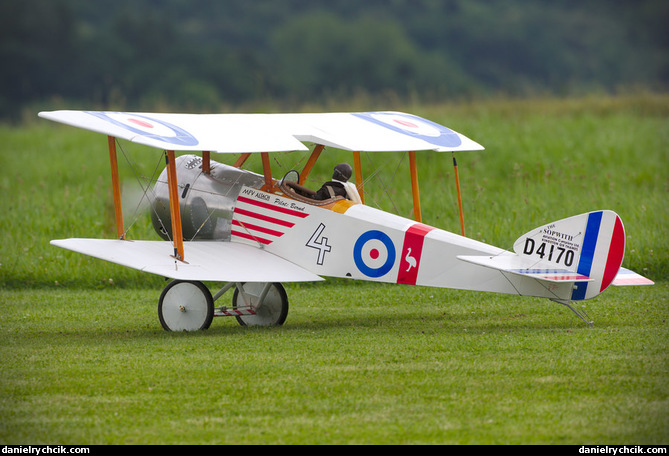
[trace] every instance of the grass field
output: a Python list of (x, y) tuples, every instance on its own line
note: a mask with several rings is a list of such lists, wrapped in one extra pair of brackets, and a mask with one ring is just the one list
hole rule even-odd
[[(575, 99), (498, 100), (480, 103), (404, 108), (453, 128), (486, 146), (486, 151), (458, 155), (467, 235), (501, 247), (510, 247), (518, 236), (540, 224), (595, 209), (613, 209), (621, 215), (627, 232), (625, 265), (657, 281), (655, 287), (615, 288), (583, 304), (596, 324), (590, 328), (565, 308), (549, 301), (501, 295), (342, 281), (287, 285), (291, 308), (286, 324), (279, 328), (244, 328), (231, 319), (218, 319), (203, 333), (167, 333), (161, 329), (155, 308), (164, 280), (50, 247), (49, 239), (68, 237), (114, 237), (105, 137), (36, 120), (21, 126), (0, 126), (0, 214), (3, 247), (0, 257), (0, 443), (90, 444), (251, 443), (667, 444), (669, 440), (668, 277), (669, 96), (642, 95)], [(424, 223), (459, 232), (459, 224), (450, 155), (420, 154), (418, 162)], [(366, 182), (371, 204), (409, 216), (411, 211), (407, 157), (397, 154), (363, 155), (363, 167), (378, 170), (376, 182)], [(138, 174), (151, 176), (161, 159), (154, 151), (123, 145)], [(326, 178), (332, 164), (351, 156), (330, 150), (314, 173), (314, 184)], [(272, 163), (277, 175), (305, 159), (304, 154), (288, 154)], [(145, 214), (135, 220), (130, 238), (154, 237)], [(122, 164), (125, 192), (129, 194), (134, 172)], [(134, 221), (131, 204), (126, 218)]]

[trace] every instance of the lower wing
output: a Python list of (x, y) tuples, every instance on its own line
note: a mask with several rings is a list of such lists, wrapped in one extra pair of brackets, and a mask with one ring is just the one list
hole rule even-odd
[(278, 256), (249, 245), (226, 242), (204, 241), (192, 241), (185, 244), (185, 262), (179, 261), (169, 255), (174, 249), (169, 241), (140, 241), (73, 238), (69, 239), (51, 241), (52, 245), (56, 246), (131, 268), (173, 279), (226, 282), (287, 282), (320, 281), (321, 277)]

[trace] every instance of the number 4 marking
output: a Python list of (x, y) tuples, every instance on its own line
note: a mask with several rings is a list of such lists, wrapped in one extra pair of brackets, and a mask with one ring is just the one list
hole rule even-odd
[[(323, 265), (325, 253), (331, 251), (331, 246), (327, 244), (328, 238), (320, 236), (325, 228), (325, 225), (321, 223), (311, 237), (305, 246), (319, 250), (317, 265)], [(321, 238), (319, 241), (319, 236)]]

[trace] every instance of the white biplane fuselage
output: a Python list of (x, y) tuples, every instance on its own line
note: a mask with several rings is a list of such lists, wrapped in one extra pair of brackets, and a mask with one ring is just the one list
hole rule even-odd
[[(392, 283), (483, 291), (543, 297), (560, 300), (572, 300), (573, 282), (558, 279), (569, 274), (567, 266), (556, 261), (552, 266), (525, 271), (532, 276), (519, 274), (521, 267), (506, 272), (466, 260), (470, 258), (496, 258), (498, 262), (507, 256), (517, 259), (516, 255), (499, 248), (340, 197), (323, 201), (312, 200), (295, 192), (292, 187), (280, 182), (270, 192), (262, 190), (264, 176), (213, 161), (209, 173), (203, 173), (200, 158), (192, 154), (176, 158), (176, 164), (183, 232), (185, 240), (226, 241), (250, 245), (285, 259), (319, 276), (347, 278)], [(171, 231), (167, 179), (165, 171), (155, 186), (152, 218), (155, 230), (167, 240), (171, 239)], [(541, 280), (536, 277), (549, 277), (551, 273), (559, 280)], [(570, 259), (572, 254), (562, 254), (561, 262)]]
[[(75, 111), (40, 112), (40, 117), (105, 134), (108, 138), (118, 239), (68, 239), (51, 241), (54, 245), (174, 280), (162, 292), (159, 302), (160, 322), (166, 330), (205, 329), (214, 315), (236, 315), (241, 324), (282, 325), (289, 306), (281, 282), (316, 281), (326, 276), (391, 283), (473, 290), (549, 298), (565, 305), (587, 321), (570, 303), (595, 297), (611, 285), (645, 285), (653, 282), (622, 267), (626, 237), (620, 217), (610, 210), (594, 211), (543, 225), (519, 237), (510, 252), (420, 222), (415, 151), (449, 152), (482, 150), (480, 145), (458, 133), (420, 117), (396, 112), (299, 114), (204, 115)], [(357, 189), (362, 189), (359, 151), (409, 151), (416, 221), (366, 206), (355, 186), (349, 189), (349, 198), (338, 197), (323, 201), (313, 200), (313, 192), (301, 186), (325, 146), (353, 151)], [(123, 223), (116, 157), (116, 137), (164, 150), (167, 166), (152, 190), (152, 222), (163, 241), (127, 240)], [(304, 143), (316, 145), (301, 173), (279, 180), (272, 177), (268, 152), (309, 150)], [(240, 168), (252, 153), (262, 154), (263, 176)], [(242, 154), (232, 166), (210, 160), (209, 152)], [(213, 303), (230, 288), (235, 288), (232, 307), (214, 308)], [(205, 280), (227, 283), (214, 297), (204, 285)], [(175, 151), (187, 152), (202, 151), (202, 158), (189, 154), (176, 157)]]
[[(177, 179), (180, 183), (180, 203), (184, 239), (226, 241), (251, 245), (290, 261), (320, 276), (337, 277), (395, 283), (518, 293), (506, 279), (499, 280), (499, 273), (485, 279), (479, 274), (493, 272), (458, 259), (457, 255), (503, 255), (504, 251), (495, 247), (339, 197), (323, 201), (311, 200), (294, 192), (291, 187), (279, 183), (273, 192), (262, 191), (263, 176), (213, 161), (210, 174), (202, 174), (200, 157), (187, 155), (176, 158)], [(171, 235), (166, 176), (162, 175), (154, 188), (155, 199), (152, 214), (154, 227), (167, 241)], [(476, 269), (476, 280), (465, 280)], [(532, 286), (519, 284), (521, 290)]]

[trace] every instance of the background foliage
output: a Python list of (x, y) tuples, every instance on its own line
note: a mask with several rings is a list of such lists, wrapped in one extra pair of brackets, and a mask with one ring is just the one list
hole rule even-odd
[(641, 86), (663, 90), (669, 81), (669, 36), (665, 31), (669, 16), (669, 3), (661, 0), (618, 1), (482, 0), (339, 0), (319, 1), (296, 0), (239, 2), (228, 0), (101, 0), (5, 0), (0, 3), (0, 116), (18, 118), (22, 106), (34, 102), (71, 106), (76, 103), (126, 109), (167, 107), (202, 111), (253, 105), (259, 109), (281, 103), (281, 108), (362, 95), (385, 101), (403, 99), (430, 101), (497, 94), (524, 95), (542, 93), (564, 95)]

